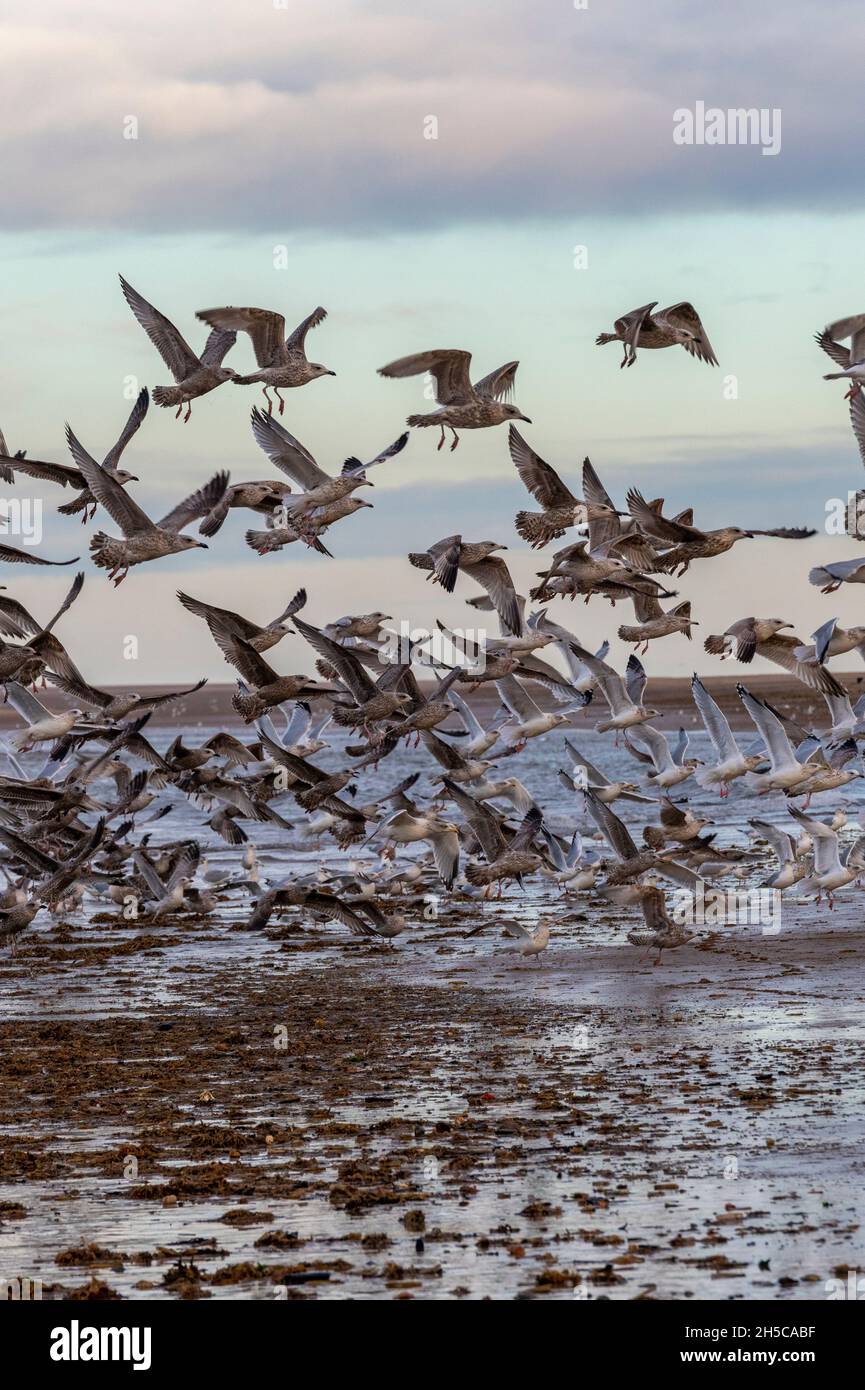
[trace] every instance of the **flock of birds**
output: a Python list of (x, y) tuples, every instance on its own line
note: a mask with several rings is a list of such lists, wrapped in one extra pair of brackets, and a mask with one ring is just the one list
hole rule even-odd
[[(695, 895), (716, 879), (751, 874), (769, 846), (777, 858), (765, 887), (832, 896), (865, 875), (865, 835), (842, 851), (843, 810), (826, 820), (807, 814), (811, 797), (857, 779), (858, 740), (865, 735), (865, 697), (854, 706), (827, 663), (854, 650), (865, 659), (865, 626), (844, 629), (832, 618), (804, 643), (785, 619), (746, 616), (705, 641), (706, 651), (747, 664), (760, 655), (824, 698), (828, 725), (819, 732), (803, 728), (741, 683), (736, 688), (754, 735), (738, 737), (707, 685), (695, 675), (691, 694), (713, 751), (709, 761), (689, 757), (684, 730), (673, 740), (656, 725), (639, 651), (678, 633), (690, 640), (697, 621), (669, 585), (674, 578), (757, 534), (795, 541), (816, 533), (803, 528), (700, 528), (690, 508), (673, 515), (632, 487), (619, 508), (587, 458), (576, 493), (516, 429), (529, 418), (512, 403), (516, 360), (472, 383), (469, 352), (438, 348), (400, 358), (379, 370), (387, 379), (423, 375), (435, 382), (437, 410), (407, 417), (409, 427), (437, 427), (456, 449), (461, 431), (507, 424), (510, 459), (539, 509), (517, 513), (516, 532), (535, 551), (561, 540), (527, 597), (518, 593), (498, 542), (450, 535), (407, 557), (448, 594), (467, 584), (473, 609), (496, 614), (498, 630), (468, 642), (439, 622), (454, 659), (420, 641), (396, 652), (386, 612), (347, 615), (316, 627), (305, 618), (306, 589), (264, 625), (180, 591), (179, 604), (206, 627), (237, 679), (232, 705), (249, 734), (220, 731), (194, 747), (181, 734), (161, 753), (146, 734), (153, 713), (203, 686), (153, 696), (103, 691), (85, 677), (54, 631), (83, 588), (83, 572), (48, 619), (0, 594), (0, 684), (23, 725), (1, 744), (8, 770), (0, 776), (0, 941), (13, 945), (41, 910), (69, 915), (91, 900), (154, 918), (215, 911), (230, 891), (251, 895), (250, 929), (260, 929), (282, 908), (342, 924), (355, 935), (393, 939), (434, 895), (478, 900), (536, 877), (565, 894), (582, 893), (643, 910), (644, 927), (627, 938), (662, 953), (695, 935), (669, 912), (664, 883)], [(121, 534), (94, 533), (90, 556), (117, 586), (132, 567), (199, 546), (219, 532), (231, 509), (250, 510), (260, 519), (245, 539), (261, 555), (297, 542), (328, 556), (323, 536), (361, 507), (370, 469), (390, 463), (407, 446), (407, 431), (367, 463), (353, 457), (331, 474), (279, 423), (284, 391), (335, 373), (306, 357), (306, 338), (327, 316), (318, 307), (287, 336), (282, 314), (257, 308), (219, 307), (196, 315), (211, 330), (199, 357), (171, 321), (121, 278), (123, 296), (175, 381), (140, 393), (117, 441), (99, 463), (66, 427), (71, 463), (39, 461), (0, 445), (0, 476), (10, 485), (20, 475), (72, 490), (73, 498), (58, 510), (88, 524), (101, 507)], [(193, 401), (226, 383), (261, 385), (268, 408), (252, 410), (252, 435), (275, 472), (237, 484), (220, 471), (155, 522), (130, 494), (138, 478), (121, 464), (153, 401), (189, 421)], [(559, 778), (574, 802), (569, 826), (556, 824), (510, 768), (528, 742), (569, 726), (590, 705), (603, 711), (594, 728), (623, 741), (639, 780), (611, 779), (566, 738)], [(678, 346), (710, 366), (718, 363), (696, 310), (687, 302), (657, 312), (654, 302), (621, 317), (596, 342), (620, 341), (629, 368), (640, 350)], [(793, 820), (789, 831), (761, 817), (750, 820), (756, 842), (723, 848), (681, 791), (691, 777), (700, 787), (776, 798)], [(554, 601), (579, 597), (633, 605), (617, 636), (635, 648), (623, 673), (549, 614)], [(817, 339), (849, 382), (851, 426), (865, 461), (865, 314), (831, 324)], [(286, 851), (333, 844), (349, 856), (343, 867), (264, 881), (252, 836), (255, 823), (276, 826)], [(407, 744), (424, 751), (426, 765), (364, 801), (361, 778)], [(202, 816), (202, 837), (155, 845), (153, 827), (181, 802)], [(809, 576), (825, 593), (865, 578), (865, 559), (820, 565)], [(289, 632), (303, 638), (309, 658), (302, 673), (280, 674), (272, 652)], [(521, 956), (538, 956), (550, 940), (549, 922), (539, 913), (534, 928), (506, 925)], [(243, 375), (223, 365), (240, 331), (249, 335), (259, 369)], [(208, 868), (205, 830), (239, 851), (238, 868)], [(638, 803), (646, 819), (639, 842), (613, 808)], [(28, 550), (2, 544), (0, 558), (15, 563), (60, 564)], [(75, 702), (54, 713), (36, 695), (49, 683)], [(26, 770), (21, 760), (36, 751), (42, 766)], [(496, 689), (492, 702), (475, 698), (483, 687)]]

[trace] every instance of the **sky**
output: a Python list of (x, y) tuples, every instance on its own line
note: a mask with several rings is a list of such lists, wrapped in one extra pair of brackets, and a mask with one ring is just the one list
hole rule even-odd
[[(350, 455), (371, 456), (401, 432), (406, 414), (431, 409), (422, 379), (382, 380), (375, 369), (398, 356), (436, 346), (470, 349), (476, 376), (518, 358), (515, 401), (532, 420), (524, 434), (576, 491), (587, 454), (619, 504), (631, 484), (677, 511), (692, 504), (698, 525), (814, 525), (819, 534), (808, 542), (744, 541), (724, 559), (695, 565), (677, 589), (695, 603), (697, 641), (668, 637), (645, 658), (650, 675), (728, 672), (702, 650), (702, 637), (747, 614), (794, 619), (803, 638), (828, 617), (863, 621), (855, 586), (827, 599), (807, 583), (808, 568), (863, 549), (824, 530), (827, 503), (863, 483), (840, 384), (821, 380), (832, 367), (812, 339), (827, 321), (859, 311), (857, 250), (865, 233), (865, 188), (855, 174), (861, 126), (859, 57), (865, 36), (863, 7), (836, 0), (831, 21), (801, 0), (695, 5), (674, 0), (496, 0), (372, 3), (361, 0), (207, 0), (128, 6), (7, 0), (0, 8), (0, 144), (5, 178), (0, 240), (5, 269), (0, 424), (11, 449), (63, 461), (65, 421), (98, 459), (117, 436), (139, 386), (169, 383), (167, 370), (121, 298), (120, 272), (200, 349), (206, 333), (194, 312), (217, 304), (250, 304), (282, 311), (290, 328), (320, 303), (329, 317), (308, 339), (308, 353), (337, 373), (286, 395), (285, 424), (328, 469)], [(501, 541), (521, 593), (547, 558), (526, 551), (512, 527), (516, 509), (535, 506), (514, 475), (504, 427), (464, 435), (456, 453), (435, 451), (436, 431), (416, 431), (398, 459), (374, 473), (373, 505), (329, 533), (333, 561), (294, 546), (261, 559), (243, 543), (251, 514), (233, 513), (211, 547), (133, 570), (117, 591), (86, 557), (90, 534), (115, 527), (103, 513), (89, 529), (55, 514), (70, 494), (28, 480), (3, 495), (42, 500), (46, 556), (83, 559), (85, 591), (57, 630), (90, 680), (135, 683), (233, 678), (202, 623), (175, 603), (176, 588), (266, 622), (303, 583), (313, 623), (377, 608), (414, 627), (477, 623), (465, 578), (449, 598), (410, 567), (404, 556), (450, 534)], [(258, 388), (225, 386), (196, 403), (186, 426), (153, 405), (127, 456), (135, 499), (156, 517), (221, 467), (236, 481), (272, 473), (248, 427)], [(684, 299), (697, 305), (721, 365), (712, 370), (678, 350), (641, 354), (633, 370), (619, 371), (620, 347), (596, 348), (594, 338), (635, 305)], [(677, 145), (674, 113), (697, 105), (775, 111), (781, 150), (768, 158), (758, 145)], [(51, 615), (75, 571), (5, 568), (0, 580), (41, 619)], [(588, 605), (556, 602), (552, 614), (592, 646), (630, 617), (597, 597)], [(292, 638), (271, 653), (279, 671), (312, 669), (305, 645)], [(228, 364), (253, 369), (250, 343), (240, 337)]]

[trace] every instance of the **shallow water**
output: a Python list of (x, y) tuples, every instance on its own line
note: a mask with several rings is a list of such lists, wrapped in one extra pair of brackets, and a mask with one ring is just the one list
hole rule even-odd
[[(348, 940), (342, 928), (287, 914), (263, 934), (241, 932), (250, 897), (235, 889), (207, 921), (93, 922), (100, 904), (60, 925), (43, 913), (15, 958), (0, 961), (6, 1082), (1, 1106), (0, 1267), (4, 1277), (40, 1277), (48, 1297), (84, 1288), (92, 1275), (124, 1297), (291, 1297), (821, 1298), (838, 1267), (862, 1268), (863, 1085), (862, 891), (840, 893), (833, 911), (785, 896), (777, 935), (748, 922), (720, 926), (653, 965), (624, 936), (641, 918), (584, 893), (564, 898), (540, 877), (497, 901), (441, 901), (435, 922), (421, 918), (392, 946)], [(502, 774), (520, 776), (557, 826), (573, 828), (575, 802), (556, 780), (563, 741), (554, 734), (506, 760)], [(781, 798), (719, 797), (689, 781), (673, 793), (710, 816), (720, 844), (743, 843), (749, 817), (790, 822)], [(344, 861), (332, 842), (286, 852), (283, 830), (246, 823), (270, 879)], [(552, 944), (538, 962), (518, 960), (502, 951), (501, 920), (551, 920)], [(641, 770), (625, 750), (583, 728), (578, 718), (575, 743), (606, 772), (638, 780)], [(359, 783), (363, 802), (429, 760), (402, 749)], [(152, 826), (154, 845), (201, 834), (201, 813), (180, 800), (172, 815)], [(237, 866), (240, 853), (209, 837), (209, 864)], [(177, 1256), (193, 1260), (196, 1275), (177, 1280)], [(813, 801), (818, 815), (842, 803), (832, 795)], [(617, 806), (640, 829), (644, 808)], [(275, 1245), (255, 1245), (268, 1232), (290, 1233)], [(273, 1041), (282, 1026), (290, 1039), (284, 1052)], [(165, 747), (175, 731), (163, 728), (153, 741)], [(138, 1155), (135, 1175), (124, 1172), (130, 1151)], [(763, 862), (743, 882), (763, 882)]]

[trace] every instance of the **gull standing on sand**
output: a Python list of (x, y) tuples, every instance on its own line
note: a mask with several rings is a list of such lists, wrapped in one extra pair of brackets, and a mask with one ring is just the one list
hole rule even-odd
[(681, 301), (653, 314), (658, 302), (654, 301), (624, 315), (614, 322), (614, 333), (601, 333), (596, 339), (596, 346), (615, 341), (624, 343), (624, 357), (619, 367), (631, 367), (636, 360), (636, 348), (659, 349), (680, 345), (691, 355), (709, 365), (717, 366), (718, 362), (696, 309), (689, 301)]
[(222, 366), (223, 359), (235, 342), (236, 334), (232, 332), (212, 331), (208, 338), (200, 359), (192, 350), (172, 322), (140, 295), (122, 276), (119, 276), (124, 296), (135, 317), (154, 345), (174, 378), (176, 385), (171, 387), (153, 387), (153, 399), (158, 406), (166, 408), (176, 406), (175, 419), (179, 417), (186, 404), (185, 423), (190, 419), (192, 400), (210, 392), (236, 375), (233, 370)]
[(548, 946), (551, 936), (549, 925), (545, 922), (541, 922), (532, 931), (518, 923), (503, 923), (503, 929), (506, 934), (515, 939), (514, 944), (509, 944), (502, 948), (502, 953), (517, 953), (523, 958), (529, 958), (534, 957), (538, 964), (541, 952)]
[(518, 361), (508, 362), (473, 385), (470, 379), (471, 354), (467, 351), (438, 349), (414, 354), (394, 361), (379, 369), (379, 375), (390, 378), (402, 378), (423, 374), (432, 375), (436, 384), (436, 399), (441, 409), (430, 413), (410, 415), (407, 419), (409, 426), (422, 428), (439, 425), (441, 432), (437, 450), (441, 449), (445, 441), (445, 427), (449, 428), (453, 436), (451, 451), (459, 444), (458, 430), (485, 428), (516, 419), (532, 423), (516, 406), (506, 403), (513, 390)]
[(276, 312), (256, 308), (226, 306), (197, 312), (196, 317), (216, 330), (233, 334), (240, 330), (250, 335), (259, 370), (244, 376), (233, 374), (234, 383), (238, 385), (261, 383), (268, 406), (268, 415), (272, 414), (273, 403), (267, 389), (272, 388), (279, 403), (279, 414), (284, 412), (284, 402), (279, 389), (297, 388), (323, 376), (336, 374), (322, 364), (309, 361), (306, 356), (305, 343), (308, 332), (322, 323), (327, 316), (327, 311), (319, 306), (298, 325), (286, 339), (284, 316)]
[(674, 922), (669, 915), (663, 890), (653, 885), (645, 885), (639, 899), (645, 921), (645, 928), (627, 932), (627, 938), (632, 944), (658, 950), (658, 955), (654, 964), (660, 963), (663, 950), (675, 949), (686, 944), (695, 937), (695, 932), (682, 923)]

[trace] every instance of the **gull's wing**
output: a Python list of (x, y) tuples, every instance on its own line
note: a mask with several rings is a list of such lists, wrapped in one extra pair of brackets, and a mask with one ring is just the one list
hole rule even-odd
[(524, 722), (539, 716), (541, 712), (537, 705), (516, 677), (509, 675), (495, 682), (496, 688), (503, 702), (517, 719)]
[(37, 460), (12, 458), (9, 462), (9, 466), (13, 474), (20, 473), (42, 480), (50, 481), (64, 487), (70, 484), (74, 487), (82, 487), (84, 481), (79, 469), (66, 465)]
[(29, 552), (4, 544), (0, 544), (0, 561), (5, 561), (9, 563), (17, 563), (44, 566), (65, 566), (77, 562), (80, 557), (74, 557), (68, 561), (60, 562), (47, 560)]
[(578, 505), (578, 500), (563, 482), (555, 470), (535, 453), (513, 424), (509, 429), (509, 446), (510, 454), (521, 480), (529, 492), (545, 508), (565, 507)]
[(658, 302), (654, 301), (629, 312), (615, 320), (614, 326), (617, 332), (625, 343), (635, 350), (639, 334)]
[(436, 868), (440, 877), (447, 887), (451, 887), (458, 871), (459, 861), (459, 836), (455, 831), (433, 830), (426, 837), (431, 847)]
[[(837, 325), (830, 325), (820, 333), (814, 335), (815, 340), (825, 353), (838, 365), (845, 371), (850, 367), (852, 358), (850, 350), (835, 340), (834, 330)], [(843, 325), (844, 321), (838, 321)]]
[(327, 316), (327, 311), (319, 305), (294, 330), (284, 343), (287, 353), (296, 352), (305, 353), (305, 342), (308, 332), (322, 323)]
[(66, 435), (70, 450), (93, 496), (106, 510), (127, 538), (153, 530), (155, 525), (111, 473), (102, 468), (83, 448), (71, 429), (67, 424)]
[(252, 431), (256, 442), (273, 464), (305, 490), (309, 491), (330, 479), (329, 475), (321, 469), (307, 449), (275, 420), (254, 407), (251, 413)]
[(865, 398), (859, 389), (850, 402), (850, 421), (859, 450), (861, 460), (865, 465)]
[(799, 680), (810, 688), (825, 694), (843, 695), (843, 688), (831, 673), (818, 663), (803, 663), (796, 658), (795, 651), (801, 644), (798, 638), (777, 633), (759, 644), (759, 654), (791, 673)]
[(729, 724), (717, 703), (707, 690), (698, 676), (694, 675), (692, 682), (692, 695), (700, 716), (714, 747), (719, 763), (738, 756), (738, 746)]
[(135, 403), (116, 443), (103, 460), (102, 467), (109, 471), (115, 471), (119, 465), (120, 459), (125, 449), (141, 425), (147, 413), (149, 405), (149, 396), (147, 388), (143, 388), (139, 393)]
[(36, 697), (17, 682), (11, 680), (4, 683), (8, 700), (16, 711), (29, 725), (51, 717), (51, 713)]
[(622, 677), (611, 667), (575, 642), (572, 648), (575, 654), (596, 678), (599, 687), (613, 715), (617, 714), (630, 707), (633, 703), (628, 694)]
[(355, 457), (351, 457), (345, 460), (342, 470), (342, 475), (353, 475), (364, 473), (369, 469), (394, 457), (404, 449), (409, 439), (409, 432), (405, 431), (400, 437), (365, 464)]
[(49, 675), (53, 684), (75, 699), (98, 708), (103, 708), (108, 705), (112, 698), (110, 694), (88, 684), (76, 676), (71, 675), (67, 676), (50, 670)]
[(305, 588), (300, 588), (296, 593), (282, 612), (266, 626), (273, 627), (285, 622), (292, 617), (304, 607), (307, 601), (307, 592)]
[(508, 848), (498, 820), (490, 809), (484, 804), (478, 801), (449, 779), (443, 778), (443, 785), (468, 822), (475, 834), (487, 861), (491, 863)]
[(488, 398), (500, 401), (508, 399), (513, 391), (516, 372), (519, 365), (519, 361), (511, 361), (498, 368), (474, 384), (474, 391), (479, 397)]
[(436, 399), (441, 406), (470, 403), (475, 394), (469, 375), (471, 354), (463, 350), (438, 349), (414, 354), (394, 361), (379, 369), (379, 375), (391, 378), (401, 378), (427, 373), (436, 380)]
[(161, 695), (139, 698), (137, 708), (153, 710), (165, 704), (194, 693), (201, 689), (207, 682), (207, 678), (201, 678), (194, 686), (180, 690), (171, 691)]
[(236, 637), (223, 628), (215, 625), (209, 629), (214, 639), (227, 661), (237, 669), (244, 679), (257, 688), (269, 684), (278, 678), (275, 672), (257, 651), (244, 640)]
[(80, 572), (75, 578), (71, 587), (59, 608), (42, 630), (46, 633), (50, 633), (52, 629), (61, 616), (67, 611), (80, 594), (84, 581), (84, 573)]
[(797, 762), (785, 730), (779, 718), (769, 710), (762, 700), (755, 697), (741, 684), (737, 684), (737, 692), (749, 715), (761, 734), (771, 762), (773, 772), (798, 766)]
[(477, 582), (489, 595), (506, 630), (516, 637), (522, 633), (522, 618), (514, 584), (506, 564), (503, 560), (495, 556), (490, 556), (477, 563), (463, 566), (463, 572)]
[(827, 651), (833, 637), (837, 623), (837, 618), (833, 617), (812, 633), (811, 637), (814, 644), (814, 653), (817, 663), (822, 664), (825, 660)]
[(693, 305), (687, 301), (682, 301), (658, 312), (655, 316), (656, 320), (666, 324), (675, 330), (686, 335), (682, 344), (686, 351), (709, 365), (717, 366), (718, 362), (698, 314)]
[(653, 535), (662, 540), (666, 540), (673, 544), (704, 540), (705, 533), (696, 528), (666, 518), (647, 503), (641, 492), (633, 487), (628, 490), (626, 498), (628, 510), (645, 534)]
[(166, 886), (159, 877), (154, 867), (146, 857), (147, 856), (136, 850), (133, 855), (133, 860), (140, 875), (157, 901), (161, 901), (166, 896)]
[(779, 862), (779, 867), (783, 868), (785, 864), (795, 861), (795, 847), (789, 834), (770, 822), (754, 819), (748, 823), (766, 839)]
[(639, 854), (637, 847), (624, 823), (596, 796), (589, 789), (582, 792), (586, 807), (592, 819), (619, 860), (623, 862), (636, 858)]
[(626, 667), (624, 682), (628, 697), (636, 705), (641, 704), (643, 695), (647, 681), (647, 674), (642, 664), (633, 652), (629, 657)]
[(668, 741), (664, 734), (646, 723), (629, 730), (632, 739), (642, 743), (649, 749), (656, 772), (668, 771), (674, 768), (675, 764)]
[(363, 704), (376, 693), (377, 687), (359, 660), (348, 650), (311, 625), (296, 617), (293, 621), (297, 630), (337, 673), (340, 679), (347, 687), (358, 705)]
[(273, 311), (249, 307), (226, 306), (197, 312), (196, 318), (206, 323), (210, 328), (231, 332), (243, 331), (249, 333), (258, 366), (263, 368), (284, 364), (287, 360), (284, 316)]
[(584, 757), (570, 740), (566, 738), (565, 746), (573, 762), (575, 768), (580, 767), (584, 768), (592, 785), (598, 787), (610, 786), (610, 778), (608, 777)]
[(207, 483), (186, 497), (157, 523), (160, 529), (174, 533), (178, 533), (190, 522), (210, 512), (222, 498), (228, 485), (230, 474), (226, 471), (219, 471)]
[(177, 383), (199, 370), (200, 361), (171, 321), (140, 295), (121, 275), (120, 282), (124, 296), (135, 317), (154, 345)]
[(203, 366), (217, 368), (221, 366), (225, 357), (236, 341), (236, 332), (229, 330), (213, 329), (206, 340), (205, 347), (202, 353), (201, 360)]
[(814, 846), (814, 870), (816, 875), (821, 875), (834, 869), (840, 868), (839, 844), (837, 835), (831, 828), (813, 817), (807, 816), (792, 805), (788, 808), (791, 816), (806, 828), (812, 838)]

